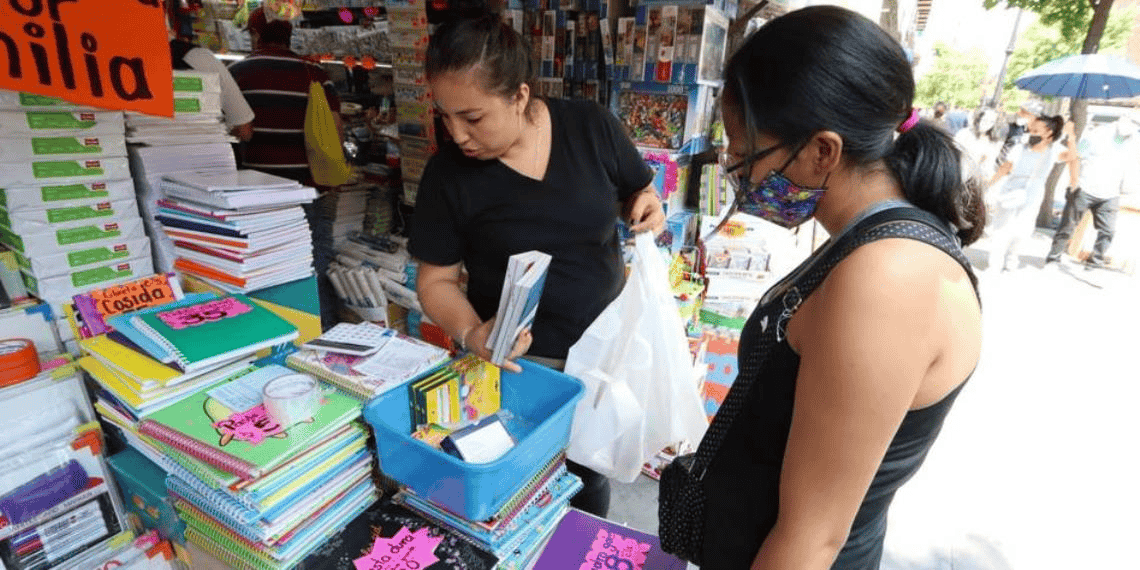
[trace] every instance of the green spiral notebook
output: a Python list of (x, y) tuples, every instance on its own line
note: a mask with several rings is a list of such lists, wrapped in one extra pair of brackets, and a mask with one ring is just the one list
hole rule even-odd
[(359, 401), (322, 384), (319, 404), (312, 416), (288, 425), (281, 425), (268, 416), (264, 406), (257, 400), (262, 386), (271, 379), (296, 373), (278, 364), (259, 368), (252, 367), (248, 373), (216, 384), (147, 416), (138, 425), (139, 434), (160, 442), (216, 468), (248, 481), (256, 478), (313, 446), (361, 415), (362, 409)]
[(175, 356), (182, 368), (188, 372), (198, 370), (219, 364), (239, 355), (293, 340), (299, 335), (297, 329), (287, 321), (243, 295), (235, 294), (190, 305), (131, 317), (130, 322), (138, 331)]

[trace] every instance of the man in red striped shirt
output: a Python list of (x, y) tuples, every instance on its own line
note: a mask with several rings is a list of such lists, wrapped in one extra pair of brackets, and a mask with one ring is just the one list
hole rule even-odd
[(312, 183), (305, 149), (303, 129), (310, 82), (321, 81), (340, 132), (339, 99), (329, 77), (319, 65), (309, 62), (289, 49), (293, 25), (285, 20), (268, 21), (263, 9), (259, 8), (250, 13), (248, 28), (252, 36), (254, 50), (251, 55), (228, 67), (254, 112), (253, 137), (246, 145), (241, 159), (242, 167), (264, 171), (306, 183)]

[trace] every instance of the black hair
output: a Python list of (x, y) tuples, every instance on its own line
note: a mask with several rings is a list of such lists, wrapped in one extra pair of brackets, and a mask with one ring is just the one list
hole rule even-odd
[(529, 47), (524, 37), (504, 22), (499, 14), (477, 7), (458, 17), (442, 23), (431, 37), (426, 55), (425, 72), (428, 79), (449, 72), (463, 72), (478, 66), (484, 90), (506, 97), (514, 96), (523, 84), (531, 85), (532, 102), (538, 93), (534, 88), (535, 68)]
[(946, 112), (947, 106), (945, 102), (940, 101), (935, 104), (934, 110), (935, 108), (935, 117), (940, 117)]
[(726, 103), (737, 103), (751, 142), (762, 132), (774, 137), (790, 148), (802, 147), (819, 131), (834, 131), (842, 137), (844, 159), (854, 166), (867, 166), (882, 160), (902, 188), (906, 200), (955, 226), (964, 245), (980, 237), (986, 216), (979, 188), (968, 188), (961, 177), (961, 154), (948, 133), (931, 123), (923, 120), (895, 138), (896, 129), (911, 115), (915, 88), (914, 77), (903, 48), (878, 25), (853, 11), (831, 6), (815, 6), (791, 12), (771, 21), (752, 34), (728, 62), (725, 72)]
[(293, 27), (291, 22), (284, 20), (272, 20), (256, 28), (259, 43), (264, 44), (290, 45)]
[[(992, 107), (985, 106), (978, 108), (975, 112), (971, 121), (971, 127), (975, 135), (979, 137), (985, 136), (992, 141), (1002, 140), (999, 132), (1000, 118), (996, 110)], [(980, 131), (980, 123), (983, 115), (988, 111), (994, 114), (994, 124), (985, 132)]]
[(1052, 141), (1054, 142), (1059, 140), (1064, 126), (1065, 120), (1060, 116), (1051, 116), (1046, 115), (1038, 117), (1038, 119), (1045, 123), (1046, 127), (1052, 132)]

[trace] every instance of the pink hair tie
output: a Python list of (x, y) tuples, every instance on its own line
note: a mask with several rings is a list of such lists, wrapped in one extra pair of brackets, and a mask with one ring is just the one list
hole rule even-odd
[(897, 129), (898, 133), (906, 133), (920, 121), (920, 116), (919, 109), (911, 107), (909, 117), (899, 125)]

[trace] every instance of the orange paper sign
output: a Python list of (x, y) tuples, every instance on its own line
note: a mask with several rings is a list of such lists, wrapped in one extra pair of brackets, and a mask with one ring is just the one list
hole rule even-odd
[(60, 98), (77, 104), (103, 108), (131, 110), (156, 115), (173, 116), (172, 68), (161, 0), (0, 0), (0, 88)]
[(88, 293), (95, 303), (98, 310), (103, 316), (108, 317), (144, 308), (168, 303), (176, 298), (166, 274), (159, 274), (138, 280), (98, 290), (93, 290)]

